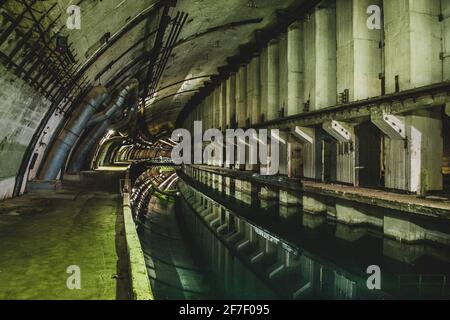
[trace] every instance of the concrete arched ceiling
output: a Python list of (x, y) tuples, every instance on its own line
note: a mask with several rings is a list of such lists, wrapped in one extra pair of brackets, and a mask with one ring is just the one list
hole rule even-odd
[[(164, 69), (154, 97), (145, 106), (145, 118), (151, 134), (157, 134), (172, 129), (180, 111), (210, 76), (218, 73), (218, 68), (227, 64), (227, 58), (238, 53), (239, 46), (248, 43), (253, 39), (255, 30), (265, 28), (276, 20), (276, 10), (289, 8), (297, 0), (274, 1), (270, 0), (230, 0), (226, 1), (208, 0), (177, 0), (175, 6), (170, 8), (169, 14), (173, 18), (178, 11), (185, 13), (188, 17)], [(154, 44), (161, 16), (161, 0), (59, 0), (57, 1), (37, 1), (33, 8), (44, 12), (57, 3), (47, 16), (51, 19), (59, 18), (49, 36), (59, 30), (62, 34), (67, 35), (78, 64), (73, 71), (76, 80), (93, 85), (103, 84), (112, 90), (128, 79), (135, 77), (144, 80), (150, 58), (150, 52)], [(81, 8), (81, 30), (70, 30), (65, 27), (68, 7), (74, 4)], [(34, 0), (18, 0), (4, 6), (5, 10), (13, 11), (26, 3), (30, 4)], [(164, 38), (168, 38), (169, 27)]]

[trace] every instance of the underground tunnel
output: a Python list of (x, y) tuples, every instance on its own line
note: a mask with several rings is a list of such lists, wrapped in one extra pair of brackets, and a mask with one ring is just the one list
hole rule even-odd
[(450, 0), (204, 0), (78, 1), (0, 0), (0, 300), (402, 300), (407, 299), (450, 300)]

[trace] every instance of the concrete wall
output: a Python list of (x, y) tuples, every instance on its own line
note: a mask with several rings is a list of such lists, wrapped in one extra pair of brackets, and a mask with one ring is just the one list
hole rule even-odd
[(305, 73), (304, 99), (310, 100), (310, 110), (317, 110), (331, 106), (336, 105), (336, 30), (336, 8), (331, 7), (319, 8), (314, 11), (304, 23)]
[(12, 196), (15, 183), (15, 177), (20, 167), (25, 152), (39, 124), (50, 106), (50, 102), (40, 94), (9, 71), (2, 64), (0, 67), (0, 108), (0, 199), (4, 199)]
[(336, 2), (337, 58), (337, 95), (347, 89), (349, 90), (349, 100), (351, 101), (364, 99), (381, 95), (381, 82), (378, 75), (382, 72), (381, 65), (381, 49), (379, 46), (381, 39), (381, 31), (368, 29), (366, 25), (368, 15), (366, 13), (367, 8), (371, 5), (379, 5), (379, 1), (367, 0), (341, 0)]
[(440, 8), (440, 0), (395, 0), (393, 1), (384, 1), (385, 25), (386, 81), (386, 93), (396, 92), (395, 77), (399, 77), (400, 91), (435, 83), (442, 81), (442, 62), (439, 56), (441, 49), (441, 24), (439, 20)]
[(443, 35), (442, 34), (443, 42), (442, 48), (443, 52), (443, 81), (450, 81), (450, 2), (443, 0), (441, 2), (443, 19), (442, 23)]
[(403, 190), (423, 194), (428, 191), (442, 190), (443, 186), (442, 171), (443, 148), (442, 127), (442, 122), (440, 110), (424, 110), (418, 111), (410, 115), (399, 118), (406, 124), (406, 139), (402, 140), (398, 140), (385, 137), (384, 151), (385, 163), (385, 185), (387, 188)]

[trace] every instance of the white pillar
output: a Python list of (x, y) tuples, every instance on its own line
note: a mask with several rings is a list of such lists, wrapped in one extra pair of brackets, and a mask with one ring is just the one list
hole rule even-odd
[(236, 89), (237, 103), (236, 107), (237, 115), (237, 123), (239, 128), (244, 128), (246, 123), (246, 117), (247, 87), (247, 69), (246, 65), (241, 65), (237, 75), (236, 84)]
[(367, 8), (372, 5), (380, 5), (379, 0), (346, 0), (346, 1), (336, 1), (337, 57), (337, 94), (344, 92), (347, 88), (349, 95), (349, 101), (361, 100), (381, 95), (381, 81), (378, 76), (382, 72), (381, 63), (381, 52), (380, 43), (382, 30), (370, 29), (367, 26)]
[(260, 65), (260, 57), (257, 55), (252, 58), (251, 63), (252, 80), (253, 90), (251, 108), (251, 118), (252, 124), (257, 124), (260, 122), (261, 106), (261, 88)]
[(227, 112), (227, 116), (229, 128), (231, 128), (235, 125), (236, 121), (236, 74), (232, 72), (230, 76), (227, 80), (227, 94), (226, 98)]
[(304, 75), (303, 70), (303, 55), (301, 39), (302, 34), (301, 31), (301, 22), (296, 22), (288, 27), (287, 54), (287, 63), (288, 67), (287, 78), (288, 83), (287, 88), (287, 116), (298, 114), (303, 111), (303, 79)]
[(269, 42), (268, 47), (268, 54), (267, 77), (267, 89), (268, 87), (267, 96), (267, 120), (272, 120), (278, 118), (279, 102), (279, 77), (280, 79), (279, 70), (279, 40), (274, 39)]
[(398, 83), (399, 91), (427, 85), (442, 81), (442, 61), (440, 60), (442, 31), (442, 24), (439, 20), (441, 0), (397, 0), (395, 1), (384, 1), (385, 32), (386, 80), (386, 93), (392, 93), (396, 91), (396, 83)]

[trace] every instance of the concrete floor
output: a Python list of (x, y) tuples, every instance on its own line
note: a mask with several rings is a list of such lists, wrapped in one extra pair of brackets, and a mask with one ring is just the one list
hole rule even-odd
[[(0, 299), (60, 299), (64, 300), (105, 299), (127, 299), (129, 295), (127, 269), (123, 231), (123, 220), (121, 212), (121, 199), (118, 192), (121, 173), (102, 173), (86, 174), (88, 181), (65, 183), (62, 189), (57, 192), (42, 194), (32, 194), (0, 203)], [(70, 274), (65, 272), (70, 265), (78, 265), (81, 270), (81, 290), (68, 290), (66, 283)]]

